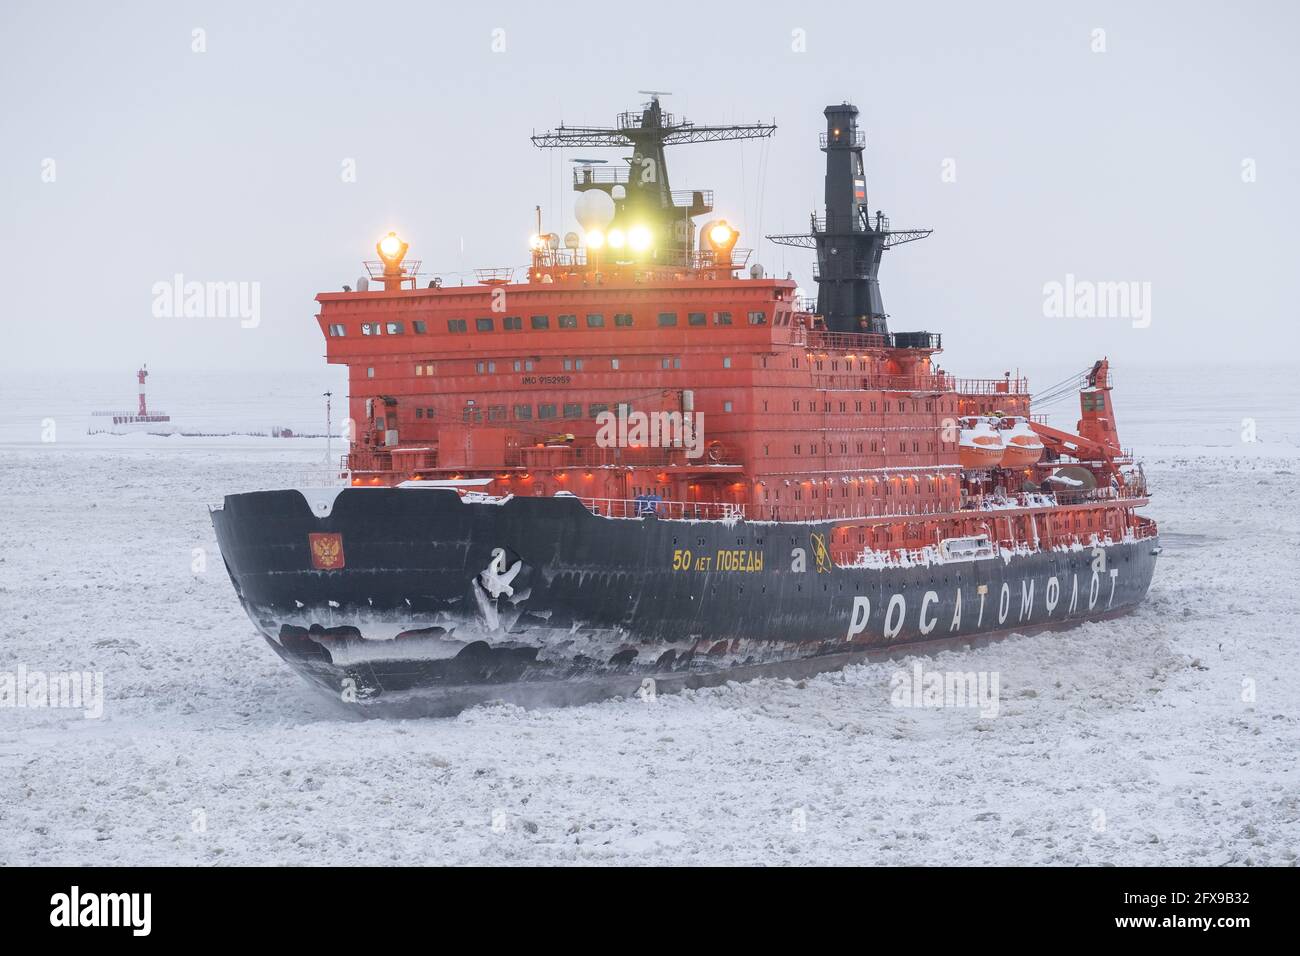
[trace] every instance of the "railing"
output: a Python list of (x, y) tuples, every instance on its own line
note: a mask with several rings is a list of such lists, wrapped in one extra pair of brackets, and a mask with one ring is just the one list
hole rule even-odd
[(652, 467), (729, 465), (733, 466), (743, 464), (738, 450), (718, 443), (708, 445), (699, 458), (688, 458), (685, 447), (604, 447), (592, 445), (534, 446), (519, 446), (506, 449), (504, 465), (508, 467), (531, 467), (539, 469), (620, 466)]
[(819, 145), (824, 148), (830, 145), (860, 147), (865, 146), (865, 130), (854, 130), (851, 134), (847, 131), (842, 131), (838, 133), (824, 132), (819, 135)]
[(889, 337), (881, 334), (848, 332), (835, 332), (816, 330), (808, 330), (801, 326), (791, 326), (791, 343), (812, 349), (841, 350), (852, 352), (889, 347)]
[[(631, 167), (594, 168), (590, 167), (575, 167), (573, 171), (573, 183), (575, 187), (614, 185), (627, 185), (631, 180)], [(708, 211), (714, 207), (714, 191), (710, 189), (680, 189), (670, 191), (671, 203), (676, 208), (693, 208), (697, 197)]]
[(745, 506), (741, 504), (718, 502), (690, 502), (648, 499), (620, 499), (579, 497), (578, 500), (594, 514), (613, 518), (631, 518), (644, 517), (652, 514), (659, 518), (685, 520), (736, 520), (745, 518)]
[(602, 274), (606, 271), (623, 275), (631, 271), (637, 276), (658, 269), (682, 269), (704, 271), (716, 269), (733, 271), (745, 267), (753, 251), (747, 248), (736, 248), (731, 251), (729, 265), (720, 264), (712, 250), (694, 250), (689, 253), (671, 253), (664, 250), (654, 257), (640, 256), (630, 250), (612, 250), (607, 247), (597, 255), (589, 255), (586, 248), (533, 251), (533, 268), (596, 268)]
[(954, 391), (965, 394), (1028, 394), (1028, 381), (1026, 377), (1011, 379), (950, 379)]

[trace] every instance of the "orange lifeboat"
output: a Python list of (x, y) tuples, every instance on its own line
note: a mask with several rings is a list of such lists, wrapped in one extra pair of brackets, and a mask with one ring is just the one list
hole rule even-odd
[(1005, 451), (1001, 460), (1001, 468), (1021, 468), (1030, 466), (1038, 462), (1044, 451), (1043, 442), (1030, 426), (1026, 418), (1012, 418), (1013, 425), (1004, 432)]
[(962, 468), (970, 470), (979, 470), (997, 467), (1002, 461), (1006, 448), (1001, 432), (990, 420), (982, 417), (963, 418), (959, 439), (959, 462)]

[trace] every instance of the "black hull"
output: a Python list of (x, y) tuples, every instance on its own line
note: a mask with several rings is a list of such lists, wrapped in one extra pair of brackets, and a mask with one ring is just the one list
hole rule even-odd
[[(762, 676), (805, 676), (922, 644), (972, 642), (1003, 634), (1062, 627), (1125, 613), (1143, 600), (1160, 550), (1156, 538), (1116, 542), (1093, 549), (1010, 552), (984, 559), (924, 564), (847, 567), (831, 564), (815, 538), (829, 540), (830, 522), (786, 523), (621, 519), (596, 516), (571, 496), (472, 502), (449, 491), (377, 488), (322, 492), (275, 491), (228, 496), (212, 518), (228, 571), (247, 613), (278, 653), (311, 681), (366, 710), (396, 713), (446, 713), (483, 700), (571, 704), (616, 695), (663, 692)], [(315, 568), (309, 534), (338, 534), (341, 568)]]

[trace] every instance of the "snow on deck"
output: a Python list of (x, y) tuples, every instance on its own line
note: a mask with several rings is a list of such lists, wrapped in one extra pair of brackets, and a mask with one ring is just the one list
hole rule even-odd
[[(4, 669), (95, 670), (104, 672), (105, 717), (86, 721), (79, 712), (0, 708), (0, 864), (157, 863), (804, 863), (1287, 864), (1295, 861), (1300, 782), (1294, 747), (1300, 728), (1300, 644), (1295, 639), (1294, 581), (1300, 578), (1300, 452), (1233, 458), (1169, 451), (1146, 462), (1165, 546), (1148, 603), (1127, 619), (919, 659), (927, 670), (993, 671), (1001, 675), (998, 716), (963, 709), (901, 709), (890, 706), (891, 676), (913, 662), (867, 664), (802, 682), (768, 680), (671, 696), (541, 711), (487, 705), (446, 720), (357, 720), (308, 687), (254, 633), (225, 575), (204, 504), (229, 492), (288, 486), (322, 451), (314, 445), (218, 444), (159, 439), (125, 446), (106, 441), (0, 447), (0, 615)], [(1255, 700), (1243, 702), (1243, 681), (1253, 681)]]

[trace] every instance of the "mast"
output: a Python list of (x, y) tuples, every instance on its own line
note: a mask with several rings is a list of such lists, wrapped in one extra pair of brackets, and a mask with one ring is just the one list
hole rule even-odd
[(631, 149), (627, 167), (594, 170), (589, 163), (574, 169), (574, 189), (580, 193), (596, 188), (609, 194), (614, 202), (615, 214), (613, 224), (620, 227), (644, 226), (651, 232), (651, 258), (662, 263), (688, 263), (695, 244), (692, 218), (712, 211), (712, 191), (672, 191), (664, 147), (679, 144), (768, 138), (775, 132), (775, 125), (763, 124), (698, 126), (661, 109), (660, 97), (668, 94), (661, 91), (639, 91), (652, 97), (640, 110), (620, 113), (615, 127), (564, 127), (530, 137), (537, 148), (589, 147)]
[(826, 155), (824, 217), (811, 216), (810, 233), (766, 236), (774, 243), (817, 250), (817, 264), (813, 275), (818, 284), (817, 313), (824, 317), (828, 330), (890, 334), (877, 276), (884, 250), (931, 235), (930, 229), (891, 230), (889, 221), (878, 209), (873, 218), (869, 209), (863, 160), (865, 133), (857, 128), (858, 107), (846, 102), (825, 107), (827, 129), (820, 137), (820, 147)]

